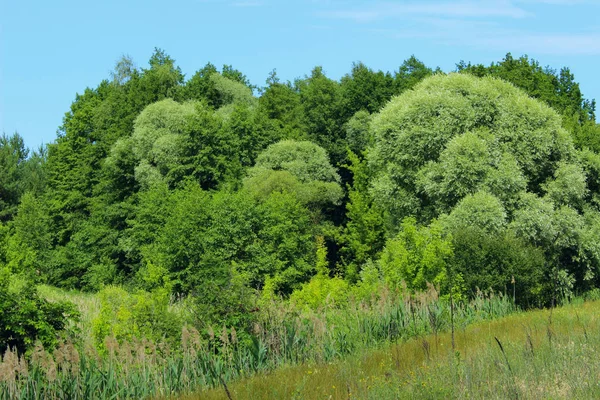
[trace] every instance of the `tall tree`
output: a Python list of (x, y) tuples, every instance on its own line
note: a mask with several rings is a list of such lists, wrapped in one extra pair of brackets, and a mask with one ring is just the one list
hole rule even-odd
[(304, 123), (309, 140), (313, 141), (324, 148), (329, 155), (333, 165), (336, 166), (345, 159), (346, 152), (343, 141), (344, 137), (340, 113), (340, 99), (339, 84), (335, 81), (327, 77), (323, 71), (322, 67), (315, 67), (307, 78), (297, 81), (304, 118)]
[(24, 167), (28, 154), (28, 149), (25, 147), (23, 139), (17, 132), (10, 136), (3, 133), (0, 137), (0, 222), (10, 220), (16, 212), (20, 198), (24, 191)]
[(269, 118), (277, 122), (285, 138), (297, 140), (306, 139), (306, 130), (304, 126), (303, 113), (299, 91), (290, 82), (284, 83), (280, 82), (275, 70), (273, 70), (266, 82), (267, 86), (259, 99), (259, 106)]
[(377, 112), (391, 97), (394, 92), (394, 80), (391, 74), (380, 71), (375, 72), (360, 62), (352, 64), (352, 69), (350, 73), (341, 78), (340, 85), (340, 99), (341, 116), (343, 120), (347, 121), (357, 112), (362, 110), (371, 113)]
[[(395, 90), (395, 94), (399, 94), (414, 87), (425, 78), (432, 75), (434, 72), (431, 68), (427, 67), (423, 62), (419, 60), (413, 55), (403, 62), (394, 76)], [(439, 67), (435, 72), (440, 72)]]

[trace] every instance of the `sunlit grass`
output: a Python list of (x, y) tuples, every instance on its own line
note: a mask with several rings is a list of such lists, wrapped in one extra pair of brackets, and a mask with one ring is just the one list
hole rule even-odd
[[(306, 383), (306, 390), (324, 390), (343, 391), (344, 386), (336, 385), (334, 378), (338, 367), (332, 363), (362, 354), (375, 354), (374, 349), (387, 348), (391, 342), (401, 343), (411, 338), (450, 330), (450, 306), (447, 299), (438, 299), (436, 289), (410, 296), (384, 290), (369, 303), (352, 302), (339, 309), (334, 306), (316, 310), (299, 310), (289, 303), (280, 301), (264, 304), (256, 318), (251, 331), (239, 332), (245, 336), (241, 338), (226, 326), (210, 328), (200, 332), (190, 326), (182, 326), (181, 339), (173, 342), (157, 342), (136, 336), (128, 340), (107, 335), (100, 350), (90, 338), (95, 318), (103, 307), (97, 296), (41, 287), (40, 294), (51, 301), (69, 300), (75, 303), (81, 314), (79, 335), (64, 340), (52, 355), (38, 345), (33, 351), (37, 355), (23, 365), (9, 349), (0, 365), (0, 398), (100, 398), (145, 398), (155, 396), (176, 396), (231, 384), (265, 373), (276, 375), (285, 370), (296, 378), (286, 380), (286, 386), (272, 386), (267, 379), (263, 392), (266, 398), (313, 395), (303, 392), (302, 382)], [(504, 296), (479, 294), (472, 302), (455, 304), (454, 320), (457, 327), (501, 317), (515, 312), (512, 301)], [(377, 358), (370, 366), (368, 356), (365, 360), (366, 366), (359, 363), (343, 371), (348, 382), (361, 371), (376, 371)], [(362, 383), (371, 387), (370, 376), (364, 376)], [(171, 307), (183, 307), (185, 303), (176, 303)], [(359, 391), (346, 385), (346, 390)]]
[(80, 315), (76, 326), (84, 345), (93, 346), (93, 342), (92, 327), (93, 321), (98, 315), (100, 311), (100, 302), (97, 295), (92, 293), (86, 293), (78, 291), (69, 291), (46, 285), (39, 285), (37, 289), (40, 296), (51, 302), (70, 302), (75, 305)]
[[(450, 334), (429, 335), (374, 351), (370, 351), (328, 364), (311, 364), (291, 367), (232, 383), (228, 387), (234, 399), (267, 399), (296, 398), (307, 399), (466, 398), (524, 398), (531, 399), (562, 398), (600, 398), (600, 365), (597, 361), (600, 350), (600, 321), (597, 316), (600, 309), (600, 302), (591, 302), (554, 309), (521, 313), (490, 322), (482, 322), (456, 330), (456, 351), (452, 351)], [(227, 399), (224, 388), (215, 388), (186, 398)], [(496, 339), (502, 344), (504, 355)]]

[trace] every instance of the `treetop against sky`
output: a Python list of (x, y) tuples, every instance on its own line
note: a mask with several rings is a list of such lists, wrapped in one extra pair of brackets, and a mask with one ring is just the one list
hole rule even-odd
[(592, 0), (382, 1), (294, 0), (290, 1), (260, 0), (187, 0), (172, 2), (168, 7), (155, 0), (119, 2), (112, 0), (91, 3), (66, 0), (51, 2), (29, 0), (5, 3), (1, 11), (0, 128), (8, 134), (19, 131), (29, 147), (53, 141), (63, 116), (76, 94), (108, 77), (116, 61), (124, 54), (129, 54), (139, 67), (144, 67), (154, 47), (163, 48), (174, 58), (188, 78), (208, 62), (218, 65), (231, 64), (245, 73), (253, 84), (262, 86), (270, 71), (275, 67), (283, 80), (304, 76), (316, 65), (322, 65), (328, 76), (337, 79), (350, 71), (352, 62), (361, 61), (373, 69), (396, 70), (403, 60), (414, 54), (429, 66), (451, 71), (460, 60), (486, 64), (500, 60), (508, 51), (517, 56), (525, 54), (554, 69), (569, 66), (587, 99), (600, 98), (600, 82), (595, 74), (600, 55), (600, 25), (596, 17), (600, 11), (600, 2)]

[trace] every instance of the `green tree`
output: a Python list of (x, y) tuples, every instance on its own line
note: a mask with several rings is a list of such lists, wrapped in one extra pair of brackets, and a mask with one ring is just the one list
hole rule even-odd
[[(206, 290), (206, 285), (216, 285), (223, 290), (234, 276), (245, 279), (250, 287), (261, 287), (267, 277), (277, 277), (280, 281), (279, 292), (289, 294), (292, 288), (308, 279), (312, 271), (314, 242), (310, 213), (290, 194), (274, 194), (260, 204), (243, 191), (238, 193), (216, 192), (211, 194), (193, 184), (168, 195), (164, 201), (160, 194), (148, 196), (142, 204), (155, 203), (154, 210), (167, 209), (166, 215), (156, 216), (151, 212), (143, 210), (136, 223), (136, 236), (141, 248), (144, 265), (157, 265), (166, 268), (175, 286), (174, 290), (200, 295)], [(152, 228), (161, 226), (158, 231)]]
[(394, 99), (373, 119), (372, 126), (375, 142), (369, 161), (377, 172), (372, 191), (376, 204), (385, 211), (391, 228), (408, 215), (414, 215), (425, 221), (451, 209), (463, 197), (489, 185), (496, 192), (502, 191), (499, 178), (507, 174), (500, 169), (509, 168), (515, 175), (515, 181), (505, 180), (508, 191), (517, 194), (516, 190), (526, 184), (527, 189), (540, 195), (544, 192), (542, 186), (552, 179), (561, 161), (570, 161), (575, 155), (571, 137), (561, 126), (560, 117), (552, 110), (510, 85), (491, 78), (480, 79), (460, 74), (438, 75), (424, 81), (414, 89)]
[[(455, 237), (456, 267), (471, 290), (484, 283), (497, 290), (519, 276), (522, 302), (547, 302), (557, 294), (590, 287), (597, 275), (597, 253), (594, 244), (598, 212), (590, 191), (595, 189), (596, 159), (590, 150), (578, 153), (557, 112), (512, 86), (497, 79), (453, 74), (428, 78), (412, 90), (392, 100), (374, 119), (371, 125), (375, 142), (368, 161), (376, 176), (371, 188), (374, 204), (385, 212), (388, 232), (395, 234), (405, 216), (413, 216), (426, 224), (438, 217), (444, 229)], [(484, 275), (466, 273), (474, 270), (489, 271), (489, 280)], [(539, 286), (540, 276), (547, 283)]]
[(444, 223), (451, 227), (453, 231), (474, 227), (482, 231), (494, 234), (502, 232), (506, 226), (507, 222), (507, 216), (504, 207), (498, 198), (486, 192), (479, 192), (465, 197), (454, 207), (449, 215), (444, 218)]
[(349, 149), (355, 154), (361, 156), (366, 149), (374, 143), (370, 129), (370, 124), (373, 116), (366, 111), (362, 110), (357, 112), (346, 122), (344, 126), (346, 133), (346, 143)]
[(48, 264), (52, 242), (51, 222), (44, 203), (29, 192), (23, 196), (16, 215), (12, 223), (13, 233), (8, 239), (6, 256), (7, 260), (7, 266), (15, 273), (20, 273), (36, 280), (41, 273), (48, 273)]
[(487, 67), (483, 65), (472, 65), (461, 61), (456, 67), (459, 72), (472, 74), (479, 77), (492, 76), (500, 78), (509, 82), (526, 91), (529, 95), (546, 103), (560, 113), (563, 118), (563, 126), (575, 136), (575, 144), (579, 147), (590, 147), (597, 151), (600, 150), (597, 143), (598, 140), (593, 133), (595, 126), (595, 100), (590, 101), (584, 98), (579, 86), (570, 70), (564, 66), (559, 72), (548, 67), (542, 68), (536, 60), (530, 59), (525, 55), (515, 59), (511, 53), (507, 53), (504, 59)]
[(488, 232), (476, 227), (452, 228), (452, 240), (454, 251), (454, 256), (452, 260), (452, 268), (455, 273), (460, 275), (469, 294), (473, 297), (479, 291), (491, 290), (515, 296), (515, 302), (524, 307), (538, 306), (545, 303), (544, 290), (544, 283), (547, 279), (546, 262), (543, 250), (525, 242), (509, 230), (493, 233)]
[(351, 282), (357, 282), (360, 271), (369, 260), (375, 260), (382, 249), (385, 242), (385, 230), (383, 214), (373, 203), (369, 190), (370, 172), (366, 160), (361, 160), (355, 153), (350, 153), (349, 158), (352, 164), (348, 166), (353, 175), (353, 183), (348, 189), (348, 201), (346, 205), (346, 214), (347, 222), (342, 231), (340, 239), (341, 247), (340, 252), (342, 261), (345, 265), (346, 278)]
[(157, 180), (163, 179), (173, 186), (173, 171), (179, 167), (182, 162), (184, 142), (189, 118), (195, 114), (197, 105), (193, 103), (180, 104), (170, 99), (151, 104), (145, 108), (135, 120), (133, 133), (130, 140), (131, 144), (131, 150), (138, 161), (135, 171), (135, 177), (142, 187), (150, 187), (157, 183)]
[(329, 205), (338, 205), (343, 195), (340, 183), (340, 177), (330, 163), (326, 151), (316, 144), (306, 141), (301, 142), (286, 140), (271, 145), (258, 156), (255, 166), (248, 170), (248, 176), (243, 185), (258, 197), (265, 197), (274, 191), (290, 192), (295, 194), (300, 201), (317, 211), (322, 210)]
[(339, 84), (326, 76), (321, 67), (315, 67), (310, 76), (296, 83), (299, 89), (300, 97), (303, 113), (303, 125), (305, 126), (308, 139), (323, 147), (327, 152), (333, 165), (336, 166), (345, 159), (344, 133), (342, 127), (343, 123), (340, 114), (340, 95)]
[(374, 113), (380, 110), (383, 105), (391, 98), (394, 90), (394, 81), (391, 74), (380, 71), (376, 72), (367, 67), (364, 63), (359, 62), (352, 65), (352, 69), (350, 73), (341, 78), (339, 87), (340, 93), (340, 102), (341, 116), (342, 120), (348, 120), (356, 113), (361, 110), (370, 113)]
[(21, 196), (25, 188), (24, 166), (27, 160), (28, 152), (24, 144), (23, 138), (17, 133), (10, 136), (3, 134), (0, 137), (0, 220), (5, 222), (11, 219), (15, 214)]
[(6, 269), (0, 269), (0, 313), (3, 317), (0, 321), (0, 349), (6, 350), (7, 348), (14, 349), (20, 354), (24, 354), (27, 350), (31, 350), (38, 339), (46, 348), (52, 349), (57, 343), (59, 334), (67, 330), (69, 320), (77, 321), (78, 315), (73, 304), (63, 302), (51, 303), (41, 298), (37, 292), (35, 285), (30, 282), (24, 281), (20, 282), (14, 279)]
[(303, 119), (303, 110), (301, 106), (301, 100), (299, 92), (290, 82), (285, 83), (281, 83), (274, 70), (267, 80), (267, 86), (259, 99), (259, 106), (269, 118), (277, 122), (283, 134), (283, 138), (298, 140), (306, 139), (306, 134)]
[(403, 281), (409, 290), (425, 290), (428, 283), (441, 287), (448, 285), (448, 263), (454, 254), (451, 239), (444, 234), (441, 224), (435, 222), (427, 227), (418, 226), (414, 218), (407, 218), (402, 223), (401, 230), (395, 238), (388, 240), (379, 260), (384, 278), (391, 287), (401, 288)]
[(190, 100), (203, 101), (215, 109), (237, 102), (251, 104), (255, 102), (252, 92), (253, 88), (244, 74), (229, 65), (224, 65), (221, 73), (213, 64), (209, 63), (191, 77), (180, 90), (178, 99), (185, 100)]
[(404, 61), (395, 74), (394, 77), (395, 94), (400, 94), (416, 86), (420, 82), (429, 76), (431, 76), (434, 72), (431, 68), (427, 67), (423, 62), (419, 60), (412, 54), (408, 59)]

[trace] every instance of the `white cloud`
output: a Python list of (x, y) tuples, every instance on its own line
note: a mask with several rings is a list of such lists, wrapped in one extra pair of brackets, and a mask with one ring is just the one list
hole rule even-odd
[(264, 3), (260, 1), (240, 1), (238, 2), (234, 2), (230, 4), (231, 6), (238, 7), (259, 7), (264, 5)]
[(474, 43), (483, 47), (508, 48), (524, 52), (543, 54), (567, 56), (586, 55), (600, 55), (600, 33), (555, 33), (539, 34), (522, 32), (524, 33), (494, 37), (482, 37), (475, 40)]
[[(485, 50), (522, 52), (524, 53), (571, 56), (578, 55), (600, 55), (600, 26), (581, 28), (575, 32), (558, 32), (562, 27), (546, 24), (545, 30), (540, 30), (540, 20), (535, 28), (529, 23), (535, 19), (518, 23), (506, 21), (535, 16), (529, 11), (534, 7), (520, 8), (530, 5), (552, 4), (562, 8), (590, 2), (592, 0), (484, 0), (478, 1), (464, 0), (453, 2), (446, 0), (424, 0), (420, 2), (376, 2), (356, 8), (339, 8), (319, 14), (324, 17), (336, 19), (346, 19), (361, 23), (374, 23), (367, 25), (367, 31), (398, 39), (419, 39), (447, 46), (465, 46)], [(383, 19), (393, 19), (393, 25), (379, 23)], [(398, 29), (394, 25), (403, 27)]]
[(518, 0), (519, 3), (528, 4), (545, 4), (565, 6), (571, 6), (585, 4), (593, 4), (593, 0)]
[(401, 4), (388, 2), (376, 3), (366, 8), (332, 10), (320, 13), (323, 17), (354, 20), (358, 22), (369, 22), (386, 18), (393, 18), (413, 16), (437, 16), (459, 18), (481, 18), (490, 17), (523, 18), (531, 15), (530, 13), (509, 1), (501, 0), (488, 1), (464, 1), (450, 2), (446, 1), (424, 2), (413, 2)]
[(596, 56), (600, 55), (600, 30), (575, 33), (537, 32), (529, 32), (522, 29), (512, 29), (504, 28), (501, 24), (490, 21), (473, 21), (461, 19), (426, 18), (417, 20), (422, 26), (418, 29), (372, 29), (368, 31), (397, 39), (422, 39), (446, 46), (471, 47), (486, 50), (496, 50), (504, 52), (520, 52), (528, 54), (540, 54), (566, 56), (574, 56), (581, 55)]

